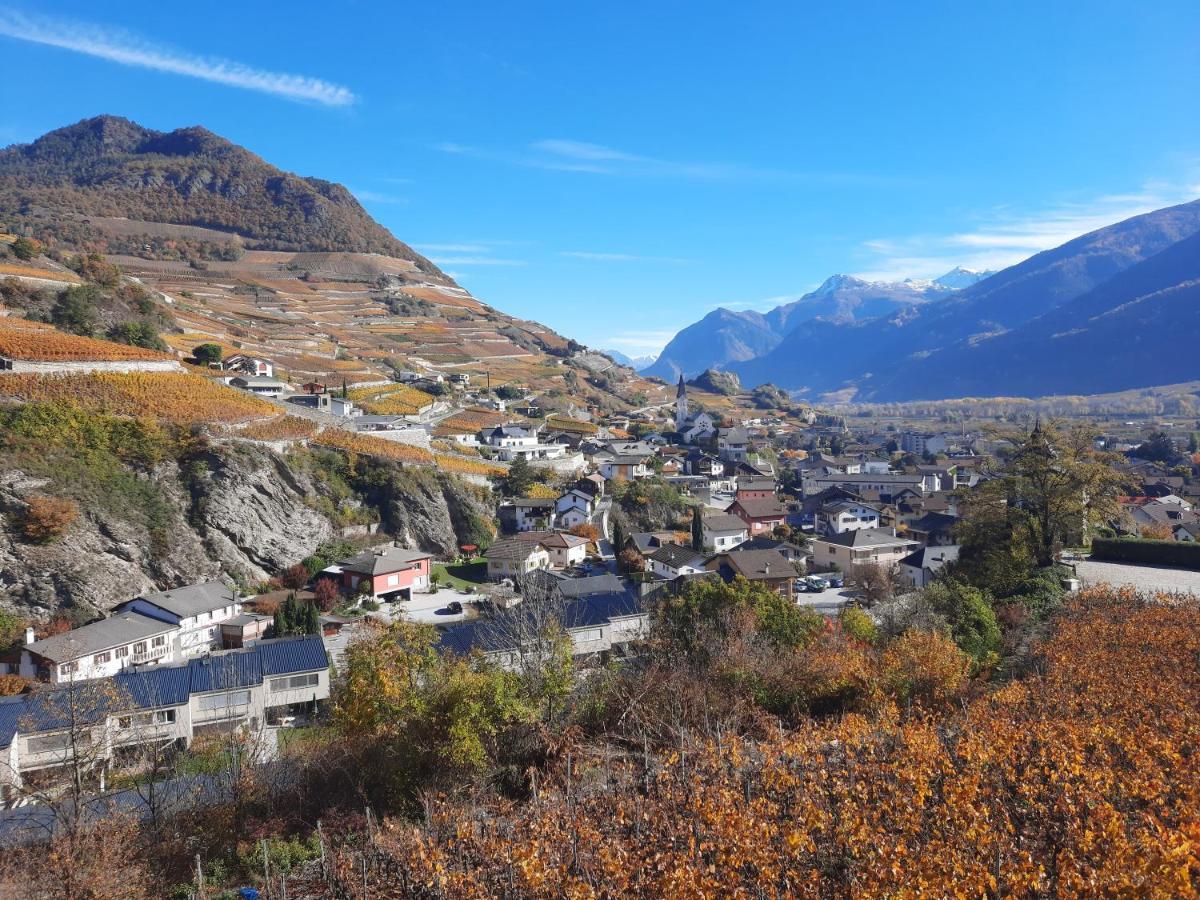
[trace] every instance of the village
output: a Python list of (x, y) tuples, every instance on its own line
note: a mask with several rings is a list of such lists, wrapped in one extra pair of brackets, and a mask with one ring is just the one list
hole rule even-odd
[[(487, 545), (462, 545), (450, 558), (406, 547), (369, 529), (344, 556), (282, 571), (265, 592), (249, 593), (218, 580), (132, 597), (96, 622), (40, 637), (29, 627), (24, 644), (0, 661), (0, 671), (45, 687), (0, 700), (0, 737), (8, 760), (0, 786), (7, 802), (19, 801), (24, 781), (55, 771), (71, 752), (60, 709), (62, 695), (105, 684), (134, 701), (115, 708), (105, 764), (117, 765), (124, 748), (147, 743), (185, 748), (201, 737), (235, 728), (270, 735), (320, 719), (348, 643), (372, 623), (404, 621), (437, 627), (440, 649), (515, 667), (548, 621), (566, 635), (579, 669), (635, 658), (651, 630), (655, 602), (705, 580), (754, 583), (829, 618), (855, 607), (876, 615), (878, 605), (926, 587), (958, 559), (963, 499), (992, 477), (1004, 443), (981, 434), (947, 431), (851, 431), (845, 419), (805, 410), (731, 418), (693, 401), (681, 376), (672, 402), (616, 416), (580, 408), (567, 415), (540, 411), (534, 391), (472, 389), (469, 375), (401, 372), (396, 382), (432, 391), (440, 398), (405, 415), (369, 415), (334, 384), (285, 382), (268, 359), (237, 354), (209, 364), (216, 379), (315, 423), (424, 449), (442, 443), (492, 466), (488, 475), (467, 476), (494, 489), (496, 533)], [(1121, 474), (1130, 486), (1112, 531), (1187, 544), (1200, 537), (1196, 482), (1187, 463), (1137, 457), (1138, 444), (1101, 438), (1096, 448), (1124, 452)], [(269, 759), (274, 737), (260, 751)]]

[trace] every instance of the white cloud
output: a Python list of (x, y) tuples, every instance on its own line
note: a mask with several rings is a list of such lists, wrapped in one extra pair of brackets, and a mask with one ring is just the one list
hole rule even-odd
[(675, 257), (650, 256), (622, 253), (583, 251), (560, 251), (559, 255), (567, 257), (591, 261), (608, 262), (643, 262), (688, 263), (692, 260)]
[(1063, 203), (1043, 210), (1023, 213), (1007, 209), (997, 209), (977, 217), (976, 227), (947, 234), (928, 234), (870, 240), (862, 244), (870, 259), (857, 275), (871, 280), (898, 280), (906, 277), (930, 278), (939, 276), (957, 265), (976, 270), (1000, 269), (1014, 264), (1036, 253), (1056, 247), (1082, 235), (1125, 219), (1193, 199), (1200, 193), (1200, 185), (1191, 184), (1175, 185), (1154, 181), (1136, 192), (1102, 195), (1087, 201)]
[(9, 10), (0, 10), (0, 35), (32, 43), (60, 48), (121, 64), (191, 77), (228, 86), (270, 94), (288, 99), (338, 107), (354, 104), (358, 98), (347, 88), (321, 79), (260, 69), (226, 59), (199, 56), (156, 45), (132, 33), (84, 22), (28, 15)]
[(584, 141), (557, 138), (537, 140), (520, 149), (491, 149), (451, 142), (436, 142), (430, 146), (440, 152), (510, 165), (554, 171), (614, 176), (653, 178), (683, 178), (718, 181), (759, 181), (802, 185), (811, 184), (871, 187), (888, 187), (907, 182), (893, 177), (862, 173), (816, 172), (796, 172), (727, 163), (695, 162), (657, 158)]

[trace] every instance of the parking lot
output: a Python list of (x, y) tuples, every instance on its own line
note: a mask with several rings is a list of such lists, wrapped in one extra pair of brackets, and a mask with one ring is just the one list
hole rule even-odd
[(1105, 583), (1116, 587), (1131, 586), (1140, 591), (1148, 592), (1189, 593), (1200, 597), (1200, 572), (1179, 569), (1086, 560), (1075, 563), (1077, 574), (1086, 586), (1093, 586)]

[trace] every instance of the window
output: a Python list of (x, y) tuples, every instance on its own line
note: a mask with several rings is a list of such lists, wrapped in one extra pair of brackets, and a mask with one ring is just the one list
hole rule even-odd
[(129, 653), (129, 647), (119, 647), (115, 649), (115, 654), (118, 659), (128, 657)]
[(154, 647), (163, 647), (166, 643), (166, 636), (153, 637), (151, 644)]
[(309, 674), (287, 677), (276, 678), (271, 680), (270, 687), (271, 692), (279, 692), (287, 690), (294, 690), (317, 686), (319, 682), (319, 673), (309, 673)]
[(96, 666), (110, 662), (112, 655), (108, 650), (94, 655), (93, 662)]
[(147, 645), (145, 641), (135, 643), (133, 646), (133, 650), (135, 654), (144, 654), (147, 649)]
[(134, 716), (121, 716), (118, 720), (118, 729), (127, 730), (135, 726), (143, 727), (150, 726), (158, 726), (172, 724), (176, 721), (176, 712), (173, 708), (165, 710), (158, 710), (147, 713), (141, 713)]
[(27, 746), (30, 753), (36, 754), (65, 749), (70, 746), (70, 734), (65, 732), (56, 734), (38, 736), (29, 738)]
[(199, 697), (199, 710), (212, 710), (223, 709), (231, 706), (248, 705), (250, 701), (250, 691), (244, 690), (204, 696)]
[(70, 675), (78, 670), (78, 661), (73, 661), (68, 663), (62, 664), (59, 667), (59, 675), (62, 676)]

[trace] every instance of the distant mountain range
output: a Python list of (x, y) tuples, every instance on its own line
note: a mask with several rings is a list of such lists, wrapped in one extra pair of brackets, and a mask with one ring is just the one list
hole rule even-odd
[(672, 381), (681, 372), (688, 378), (710, 368), (732, 368), (738, 363), (748, 362), (770, 353), (794, 330), (805, 323), (816, 320), (843, 325), (851, 325), (917, 307), (943, 298), (990, 275), (958, 267), (940, 278), (930, 281), (874, 282), (847, 275), (833, 275), (813, 291), (765, 313), (718, 308), (677, 334), (653, 363), (641, 371)]
[(619, 351), (606, 349), (599, 352), (606, 354), (615, 362), (621, 365), (627, 366), (636, 370), (646, 367), (654, 363), (656, 358), (654, 355), (631, 357)]
[(199, 126), (161, 133), (120, 117), (106, 114), (47, 133), (30, 144), (0, 148), (0, 221), (37, 219), (44, 230), (47, 220), (66, 237), (87, 217), (112, 217), (204, 227), (234, 235), (238, 244), (249, 248), (292, 251), (373, 252), (411, 261), (423, 272), (439, 275), (438, 268), (375, 222), (345, 187), (321, 179), (294, 175), (276, 168), (248, 150)]

